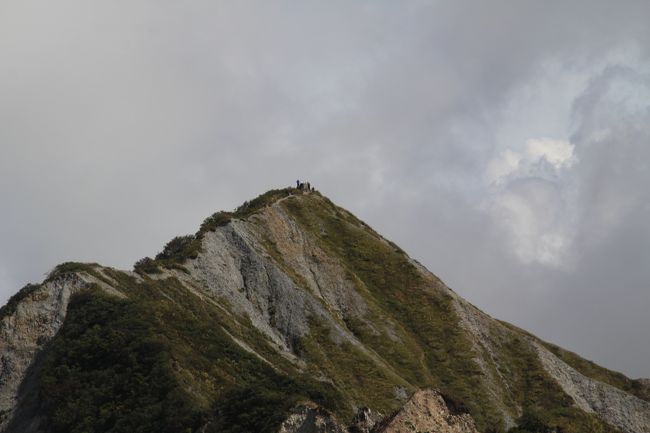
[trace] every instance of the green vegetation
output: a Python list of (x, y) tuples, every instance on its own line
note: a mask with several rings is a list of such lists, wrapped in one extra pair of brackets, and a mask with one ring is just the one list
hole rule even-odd
[(646, 387), (638, 380), (630, 379), (621, 373), (609, 370), (581, 357), (575, 353), (561, 348), (555, 345), (541, 340), (526, 331), (506, 322), (501, 322), (499, 322), (518, 333), (523, 334), (535, 339), (564, 362), (572, 367), (582, 374), (588, 377), (608, 384), (625, 391), (639, 398), (650, 402), (650, 388)]
[(509, 430), (508, 433), (554, 433), (558, 432), (565, 433), (620, 433), (618, 430), (610, 426), (599, 419), (593, 414), (588, 414), (574, 407), (564, 407), (549, 410), (545, 412), (533, 412), (529, 410), (525, 410), (523, 415), (518, 420), (518, 426)]
[(56, 266), (48, 275), (45, 282), (51, 281), (63, 275), (67, 274), (71, 274), (79, 272), (85, 272), (93, 276), (97, 276), (96, 267), (100, 267), (100, 265), (96, 263), (67, 262), (66, 262), (64, 262)]
[(227, 224), (233, 219), (234, 213), (225, 211), (219, 211), (204, 220), (200, 227), (199, 233), (202, 235), (209, 231), (215, 231), (219, 227), (223, 226)]
[[(364, 344), (356, 345), (336, 335), (338, 331), (318, 317), (310, 317), (310, 333), (291, 342), (296, 354), (308, 362), (300, 371), (272, 347), (268, 338), (255, 329), (246, 316), (234, 315), (225, 301), (198, 297), (176, 278), (150, 279), (145, 274), (161, 273), (162, 268), (183, 269), (183, 263), (198, 256), (204, 235), (236, 218), (246, 218), (285, 197), (304, 193), (289, 188), (270, 191), (230, 212), (219, 212), (205, 220), (197, 234), (173, 238), (155, 258), (144, 257), (133, 266), (145, 279), (137, 279), (113, 269), (95, 270), (96, 264), (65, 263), (56, 267), (46, 281), (74, 272), (88, 272), (116, 286), (128, 299), (113, 298), (95, 287), (73, 296), (64, 325), (38, 361), (36, 388), (31, 392), (53, 433), (147, 432), (274, 433), (290, 409), (300, 400), (316, 401), (342, 420), (350, 420), (353, 406), (366, 406), (389, 414), (402, 404), (395, 394), (396, 385), (410, 392), (418, 388), (435, 387), (441, 390), (449, 406), (456, 412), (470, 412), (481, 432), (505, 432), (502, 412), (488, 384), (476, 360), (481, 357), (485, 367), (508, 380), (508, 388), (495, 390), (509, 400), (507, 410), (524, 409), (517, 426), (508, 433), (612, 433), (617, 432), (594, 416), (573, 407), (573, 401), (545, 371), (529, 342), (530, 335), (508, 324), (514, 334), (485, 332), (499, 350), (492, 354), (478, 353), (460, 323), (452, 298), (436, 278), (422, 274), (395, 244), (388, 242), (362, 222), (317, 193), (281, 201), (281, 205), (329, 256), (338, 260), (348, 280), (364, 300), (368, 311), (363, 317), (348, 315), (336, 320)], [(552, 345), (546, 347), (587, 376), (593, 377), (648, 399), (647, 391), (637, 382), (607, 370)], [(261, 237), (268, 254), (298, 286), (308, 288), (299, 270), (293, 269), (270, 239)], [(26, 286), (0, 310), (0, 317), (14, 311), (17, 304), (40, 286)], [(245, 351), (232, 336), (249, 348)], [(326, 376), (328, 383), (313, 379)]]
[(175, 382), (169, 354), (142, 312), (135, 303), (106, 296), (97, 290), (76, 295), (71, 302), (67, 318), (59, 334), (53, 341), (46, 355), (40, 380), (40, 399), (48, 416), (48, 423), (53, 433), (122, 432), (146, 431), (169, 432), (193, 431), (200, 425), (201, 415), (191, 404), (192, 398)]
[(389, 366), (379, 364), (370, 354), (350, 343), (342, 341), (338, 343), (334, 342), (331, 334), (332, 330), (314, 318), (310, 324), (310, 333), (295, 343), (295, 351), (302, 357), (310, 361), (309, 373), (316, 377), (323, 373), (334, 381), (336, 386), (346, 398), (349, 404), (341, 410), (336, 411), (337, 416), (344, 421), (352, 418), (353, 414), (350, 409), (353, 404), (357, 406), (372, 406), (374, 409), (388, 414), (397, 408), (394, 393), (395, 382), (413, 390), (411, 386), (391, 370)]
[[(330, 377), (334, 377), (344, 393), (359, 402), (371, 395), (372, 401), (364, 403), (385, 410), (392, 402), (388, 384), (396, 382), (395, 375), (407, 380), (412, 387), (434, 386), (440, 389), (447, 399), (472, 415), (480, 431), (501, 432), (505, 430), (501, 414), (484, 382), (483, 373), (475, 361), (477, 354), (466, 337), (449, 295), (434, 288), (441, 283), (434, 278), (426, 281), (398, 247), (383, 239), (358, 219), (320, 196), (312, 196), (283, 202), (285, 209), (318, 240), (318, 244), (340, 260), (370, 308), (369, 319), (373, 325), (354, 318), (347, 320), (346, 325), (367, 347), (371, 348), (388, 364), (383, 368), (355, 354), (354, 348), (336, 344), (314, 325), (308, 341), (303, 343), (306, 357), (324, 369)], [(611, 433), (617, 431), (594, 416), (573, 407), (573, 401), (545, 371), (527, 340), (527, 334), (518, 332), (522, 337), (506, 337), (501, 343), (499, 365), (506, 366), (508, 371), (501, 371), (512, 384), (504, 393), (512, 399), (510, 408), (523, 407), (524, 415), (516, 432)], [(385, 332), (377, 333), (376, 324), (387, 323), (399, 338), (398, 344)], [(485, 355), (488, 368), (497, 368), (494, 360)]]
[(214, 214), (207, 218), (202, 224), (199, 231), (195, 237), (201, 238), (203, 234), (209, 231), (214, 231), (219, 227), (225, 225), (233, 219), (242, 219), (246, 218), (281, 199), (289, 196), (293, 194), (302, 194), (302, 191), (292, 188), (286, 188), (282, 189), (276, 189), (268, 191), (252, 200), (246, 202), (240, 206), (233, 212), (229, 212), (221, 211)]
[(134, 271), (140, 274), (157, 274), (162, 272), (158, 266), (155, 260), (148, 257), (144, 257), (136, 262), (134, 265)]
[(227, 394), (216, 404), (214, 420), (208, 426), (206, 433), (241, 433), (246, 432), (275, 433), (280, 425), (286, 418), (289, 411), (301, 400), (307, 399), (322, 405), (341, 409), (340, 397), (331, 387), (304, 377), (298, 380), (275, 374), (269, 369), (268, 374), (249, 386), (237, 388)]
[(570, 407), (573, 402), (571, 398), (563, 392), (559, 385), (546, 373), (538, 357), (531, 347), (526, 337), (517, 336), (506, 341), (502, 346), (498, 355), (500, 363), (509, 367), (508, 376), (513, 386), (515, 401), (522, 405), (524, 409), (536, 412), (546, 411), (555, 407)]
[(563, 349), (550, 343), (542, 342), (543, 345), (566, 363), (571, 366), (584, 375), (591, 378), (611, 385), (625, 391), (642, 399), (650, 402), (650, 389), (644, 386), (640, 381), (631, 379), (620, 373), (609, 370), (598, 365), (591, 361), (587, 360), (572, 352)]
[(198, 246), (195, 242), (195, 236), (189, 235), (184, 236), (179, 236), (174, 238), (166, 244), (162, 252), (157, 255), (155, 259), (159, 261), (170, 260), (183, 261), (187, 259), (193, 259), (197, 257), (199, 252)]
[(516, 393), (516, 400), (523, 408), (523, 414), (518, 421), (518, 427), (511, 429), (508, 433), (550, 433), (559, 431), (569, 433), (614, 433), (618, 431), (598, 419), (595, 415), (586, 413), (574, 407), (572, 399), (562, 391), (561, 387), (546, 373), (538, 357), (531, 348), (527, 336), (512, 338), (503, 345), (499, 354), (502, 358), (503, 364), (512, 367), (507, 376), (511, 382), (511, 389)]
[[(414, 387), (436, 386), (455, 400), (465, 402), (480, 429), (503, 429), (500, 416), (481, 380), (481, 372), (474, 360), (475, 355), (469, 342), (464, 336), (449, 296), (441, 291), (433, 290), (401, 251), (382, 239), (354, 216), (338, 208), (325, 198), (314, 196), (301, 200), (290, 200), (282, 203), (292, 216), (318, 240), (319, 244), (340, 260), (368, 303), (374, 307), (375, 323), (385, 323), (388, 317), (401, 342), (396, 342), (386, 333), (379, 334), (361, 321), (351, 321), (347, 326), (362, 341), (390, 364), (391, 370), (384, 371), (384, 378), (397, 374)], [(373, 404), (386, 404), (391, 400), (396, 406), (392, 389), (375, 386), (375, 392), (368, 393), (361, 381), (358, 385), (357, 395), (373, 395)], [(320, 339), (320, 346), (333, 353), (332, 358), (339, 362), (346, 359), (339, 355), (332, 343)], [(351, 363), (338, 367), (342, 371), (352, 368)], [(356, 382), (344, 379), (349, 386), (354, 386)]]
[(183, 264), (188, 260), (197, 258), (201, 250), (201, 240), (194, 235), (177, 236), (167, 243), (161, 252), (156, 255), (155, 260), (149, 257), (145, 257), (137, 261), (134, 265), (134, 271), (142, 275), (151, 274), (158, 274), (162, 272), (160, 268), (173, 269), (177, 269), (185, 272), (187, 271)]
[[(127, 300), (113, 297), (93, 288), (73, 296), (64, 325), (42, 356), (34, 399), (38, 401), (53, 433), (148, 432), (194, 432), (202, 425), (207, 425), (207, 432), (274, 432), (289, 410), (297, 401), (305, 399), (315, 401), (335, 411), (341, 411), (344, 399), (332, 386), (315, 380), (298, 372), (269, 346), (250, 324), (238, 324), (227, 318), (218, 307), (191, 294), (176, 279), (136, 281), (124, 273), (106, 269), (107, 274), (118, 283), (118, 289), (129, 296)], [(274, 364), (275, 368), (235, 344), (228, 333), (238, 335)]]
[(204, 220), (196, 234), (176, 237), (167, 243), (162, 252), (155, 256), (155, 260), (145, 257), (134, 264), (134, 270), (141, 274), (154, 274), (160, 272), (160, 267), (184, 270), (183, 264), (188, 260), (195, 259), (201, 251), (201, 242), (205, 234), (227, 224), (233, 219), (243, 219), (274, 203), (278, 200), (293, 194), (302, 194), (302, 191), (292, 188), (271, 190), (243, 204), (233, 212), (219, 211)]

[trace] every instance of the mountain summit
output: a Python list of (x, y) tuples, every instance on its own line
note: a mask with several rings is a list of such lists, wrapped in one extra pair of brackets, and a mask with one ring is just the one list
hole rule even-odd
[(138, 260), (133, 271), (121, 271), (96, 264), (64, 263), (55, 268), (43, 283), (23, 287), (0, 311), (0, 431), (45, 433), (136, 432), (385, 433), (426, 431), (447, 433), (502, 432), (650, 432), (650, 388), (647, 383), (605, 369), (486, 314), (467, 302), (401, 249), (318, 192), (291, 188), (269, 191), (232, 212), (218, 212), (205, 220), (195, 235), (173, 238), (156, 257)]

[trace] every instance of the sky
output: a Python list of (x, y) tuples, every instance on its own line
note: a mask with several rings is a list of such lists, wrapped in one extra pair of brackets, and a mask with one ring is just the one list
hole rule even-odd
[(217, 210), (229, 210), (267, 190), (305, 180), (394, 241), (481, 310), (632, 377), (650, 377), (650, 28), (650, 3), (643, 1), (386, 1), (378, 0), (316, 1), (90, 0), (0, 0), (0, 302), (29, 282), (39, 282), (58, 262), (87, 260), (128, 270), (141, 257), (155, 255), (172, 236), (195, 232), (203, 219)]

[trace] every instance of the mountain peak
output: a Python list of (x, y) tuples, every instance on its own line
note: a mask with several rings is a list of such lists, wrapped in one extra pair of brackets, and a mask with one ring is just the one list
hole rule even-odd
[(337, 206), (318, 192), (289, 188), (266, 192), (231, 212), (218, 212), (207, 218), (195, 234), (173, 238), (156, 257), (138, 260), (132, 273), (91, 264), (68, 263), (58, 266), (42, 284), (26, 289), (3, 312), (0, 354), (6, 361), (0, 368), (0, 427), (7, 431), (110, 431), (275, 432), (298, 410), (303, 421), (313, 414), (337, 421), (337, 431), (359, 431), (347, 427), (363, 408), (386, 415), (402, 409), (398, 425), (406, 425), (427, 412), (422, 408), (437, 399), (426, 397), (424, 406), (409, 397), (418, 391), (435, 388), (465, 414), (464, 424), (483, 432), (530, 431), (563, 431), (647, 433), (650, 429), (650, 394), (643, 384), (602, 368), (485, 314), (450, 290), (441, 280), (349, 212)]

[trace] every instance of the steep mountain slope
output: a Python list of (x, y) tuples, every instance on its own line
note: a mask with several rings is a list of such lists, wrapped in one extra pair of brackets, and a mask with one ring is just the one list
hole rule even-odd
[[(386, 429), (388, 420), (400, 419), (399, 427), (436, 424), (418, 424), (408, 418), (434, 416), (413, 401), (392, 418), (416, 390), (436, 388), (453, 413), (469, 412), (478, 431), (650, 432), (650, 393), (646, 384), (604, 369), (503, 322), (496, 321), (459, 297), (435, 276), (359, 220), (318, 193), (287, 189), (270, 191), (232, 212), (219, 212), (206, 220), (196, 235), (174, 238), (155, 259), (142, 259), (131, 273), (91, 264), (68, 263), (57, 267), (43, 284), (24, 288), (0, 312), (0, 392), (1, 428), (9, 432), (265, 432), (288, 431), (344, 431), (363, 413), (383, 414), (386, 421), (372, 427)], [(368, 431), (369, 427), (352, 427), (350, 431)]]

